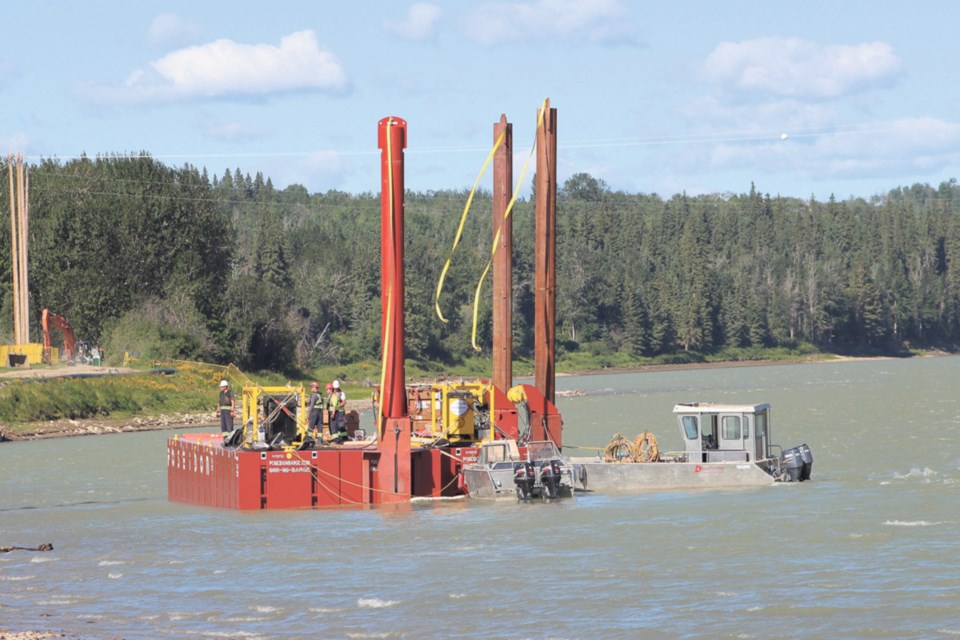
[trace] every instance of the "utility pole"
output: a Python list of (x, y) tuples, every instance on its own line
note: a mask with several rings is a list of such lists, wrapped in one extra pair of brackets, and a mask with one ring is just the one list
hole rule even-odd
[(23, 164), (22, 154), (17, 153), (16, 159), (12, 153), (8, 155), (8, 171), (10, 195), (11, 235), (11, 266), (13, 285), (12, 291), (14, 315), (13, 331), (14, 335), (13, 343), (18, 346), (30, 343), (29, 328), (28, 265), (29, 195), (29, 175)]

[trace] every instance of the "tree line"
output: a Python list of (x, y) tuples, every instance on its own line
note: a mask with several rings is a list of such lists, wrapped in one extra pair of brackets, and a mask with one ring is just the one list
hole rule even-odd
[[(960, 189), (955, 182), (895, 188), (874, 198), (821, 201), (763, 194), (752, 185), (747, 193), (663, 197), (610, 190), (601, 179), (578, 173), (562, 184), (557, 196), (557, 342), (561, 351), (624, 352), (637, 357), (714, 352), (731, 348), (812, 346), (823, 350), (892, 353), (911, 346), (954, 349), (960, 339)], [(169, 167), (143, 153), (136, 157), (114, 156), (44, 161), (30, 167), (30, 291), (34, 341), (39, 341), (39, 311), (45, 306), (69, 319), (79, 338), (104, 345), (108, 355), (129, 351), (150, 359), (175, 357), (234, 363), (250, 369), (294, 370), (380, 357), (379, 194), (310, 193), (299, 184), (276, 190), (269, 178), (228, 170), (217, 176), (190, 165)], [(474, 288), (491, 255), (491, 194), (478, 193), (439, 300), (446, 324), (433, 312), (436, 283), (451, 246), (468, 191), (407, 192), (406, 196), (406, 349), (409, 358), (453, 363), (473, 352), (470, 339)], [(533, 197), (527, 197), (514, 207), (514, 351), (519, 357), (533, 355)], [(0, 340), (12, 339), (10, 237), (0, 233)], [(486, 353), (491, 348), (490, 278), (480, 296), (478, 338)], [(9, 203), (7, 181), (0, 181), (0, 198)]]

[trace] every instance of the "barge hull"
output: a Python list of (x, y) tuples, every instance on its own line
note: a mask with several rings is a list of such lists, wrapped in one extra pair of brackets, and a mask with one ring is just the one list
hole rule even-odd
[[(245, 510), (307, 508), (377, 504), (388, 501), (384, 491), (377, 489), (381, 452), (371, 448), (330, 448), (296, 451), (262, 451), (225, 448), (220, 434), (186, 434), (168, 440), (168, 496), (171, 501), (211, 507)], [(462, 462), (456, 455), (470, 459), (477, 454), (474, 448), (458, 447), (446, 452), (440, 449), (422, 449), (411, 452), (412, 497), (450, 497), (459, 495), (458, 476)]]

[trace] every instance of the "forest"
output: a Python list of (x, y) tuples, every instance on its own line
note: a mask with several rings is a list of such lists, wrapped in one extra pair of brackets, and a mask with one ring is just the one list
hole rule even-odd
[[(820, 201), (765, 194), (753, 184), (743, 193), (662, 196), (612, 191), (600, 178), (578, 173), (559, 185), (557, 197), (557, 344), (560, 352), (625, 353), (637, 358), (681, 354), (707, 354), (730, 348), (808, 348), (833, 352), (889, 354), (912, 348), (955, 349), (960, 342), (960, 189), (954, 180), (935, 187), (917, 184), (865, 199)], [(44, 306), (68, 318), (80, 339), (103, 345), (109, 359), (126, 351), (148, 358), (182, 358), (234, 364), (252, 370), (293, 371), (380, 358), (379, 193), (310, 192), (297, 184), (278, 191), (269, 178), (228, 169), (218, 176), (190, 165), (170, 167), (143, 153), (138, 156), (83, 157), (65, 162), (51, 159), (30, 166), (29, 290), (33, 341), (40, 341), (39, 316)], [(407, 192), (405, 201), (407, 358), (452, 364), (474, 353), (471, 341), (473, 292), (491, 254), (492, 204), (489, 192), (477, 193), (439, 301), (447, 324), (433, 312), (437, 280), (448, 255), (469, 192), (460, 191)], [(533, 197), (528, 193), (514, 208), (513, 348), (518, 357), (530, 356), (533, 342)], [(12, 341), (10, 236), (0, 233), (0, 341)], [(480, 298), (478, 339), (486, 354), (491, 349), (490, 277)], [(0, 198), (9, 203), (7, 180), (0, 181)]]

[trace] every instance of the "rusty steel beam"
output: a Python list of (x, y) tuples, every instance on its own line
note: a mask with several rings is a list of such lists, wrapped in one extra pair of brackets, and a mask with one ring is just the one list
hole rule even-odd
[(537, 131), (537, 166), (535, 188), (536, 193), (535, 208), (535, 342), (535, 386), (546, 400), (555, 402), (555, 354), (556, 236), (557, 114), (555, 109), (551, 109), (547, 99), (542, 114), (538, 113), (538, 121), (543, 120)]
[(407, 501), (410, 497), (411, 487), (410, 423), (408, 415), (405, 385), (404, 351), (404, 152), (407, 142), (407, 122), (401, 118), (387, 117), (378, 122), (378, 146), (381, 150), (381, 270), (382, 324), (381, 334), (384, 366), (384, 377), (380, 395), (380, 415), (377, 419), (378, 429), (378, 448), (371, 466), (376, 468), (373, 484), (376, 491), (376, 501), (386, 503)]
[(494, 154), (493, 185), (493, 237), (496, 242), (493, 269), (493, 384), (504, 392), (512, 387), (512, 254), (513, 246), (512, 215), (505, 219), (504, 215), (511, 199), (513, 188), (513, 178), (512, 158), (513, 152), (512, 127), (504, 114), (494, 126), (494, 142), (503, 137), (503, 141)]
[(382, 357), (386, 363), (384, 384), (380, 397), (381, 414), (389, 419), (408, 415), (405, 390), (404, 347), (404, 221), (403, 217), (404, 197), (404, 149), (406, 145), (406, 121), (393, 117), (380, 120), (378, 130), (378, 146), (382, 150), (381, 161), (381, 286), (382, 308), (381, 345), (383, 351)]

